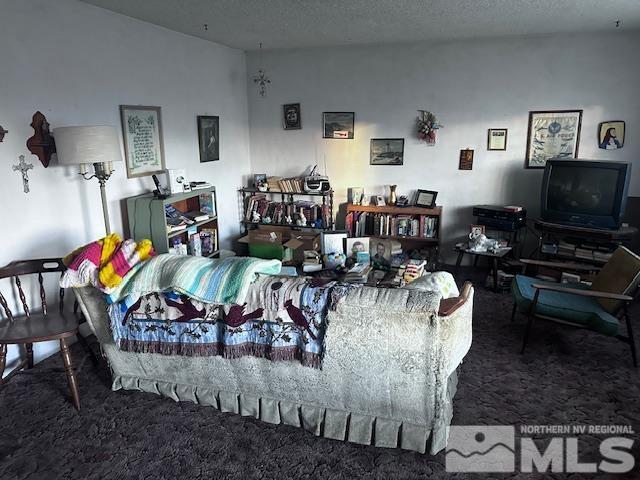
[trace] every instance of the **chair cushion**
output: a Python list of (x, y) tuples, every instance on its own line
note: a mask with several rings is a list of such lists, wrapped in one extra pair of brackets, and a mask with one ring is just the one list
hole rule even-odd
[[(617, 248), (607, 263), (598, 274), (592, 283), (592, 290), (627, 295), (633, 295), (640, 282), (640, 257), (623, 246)], [(607, 311), (611, 313), (617, 312), (622, 307), (622, 302), (611, 299), (597, 299), (598, 303)]]
[[(536, 311), (537, 314), (555, 318), (576, 324), (603, 334), (613, 336), (618, 333), (619, 323), (618, 319), (606, 311), (594, 298), (561, 292), (542, 290), (539, 295)], [(545, 282), (538, 279), (517, 274), (512, 283), (512, 292), (519, 310), (524, 313), (528, 313), (536, 291), (531, 284), (542, 284), (559, 285), (553, 282)], [(579, 289), (590, 289), (585, 284), (563, 284), (567, 287)]]
[(40, 312), (32, 312), (30, 316), (14, 317), (14, 321), (10, 323), (8, 319), (0, 319), (0, 344), (4, 343), (11, 344), (30, 343), (47, 340), (53, 340), (72, 336), (77, 332), (78, 326), (78, 321), (74, 314), (67, 312), (60, 313), (57, 306), (53, 306), (48, 309), (48, 314), (44, 315)]

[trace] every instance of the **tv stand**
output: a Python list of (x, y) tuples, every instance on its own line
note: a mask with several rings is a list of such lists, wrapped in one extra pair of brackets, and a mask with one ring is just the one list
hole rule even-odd
[[(607, 262), (606, 251), (613, 251), (617, 246), (626, 244), (631, 242), (638, 231), (636, 227), (625, 226), (615, 230), (610, 230), (564, 225), (537, 219), (533, 227), (540, 232), (537, 251), (547, 256), (598, 264), (603, 264)], [(553, 244), (557, 245), (559, 251), (555, 252), (545, 251), (544, 245)], [(577, 245), (577, 251), (572, 253), (566, 248), (559, 248), (563, 245), (573, 245)], [(589, 258), (589, 251), (598, 253)]]

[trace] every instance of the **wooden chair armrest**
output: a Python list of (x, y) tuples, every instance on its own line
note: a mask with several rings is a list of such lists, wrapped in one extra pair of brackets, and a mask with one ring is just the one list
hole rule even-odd
[(463, 305), (464, 305), (469, 298), (471, 292), (472, 286), (472, 282), (465, 282), (462, 288), (462, 291), (459, 296), (451, 298), (441, 300), (438, 313), (439, 316), (448, 316), (452, 314), (456, 311)]
[(546, 267), (562, 269), (566, 269), (578, 271), (597, 271), (601, 270), (601, 267), (597, 266), (588, 265), (571, 263), (567, 262), (558, 262), (546, 261), (530, 259), (519, 259), (520, 262), (529, 265), (543, 266)]
[(604, 298), (629, 302), (635, 300), (631, 296), (613, 293), (589, 290), (585, 290), (561, 286), (561, 285), (534, 284), (531, 286), (536, 289), (542, 290), (557, 291), (557, 292), (573, 294), (590, 297), (600, 298)]

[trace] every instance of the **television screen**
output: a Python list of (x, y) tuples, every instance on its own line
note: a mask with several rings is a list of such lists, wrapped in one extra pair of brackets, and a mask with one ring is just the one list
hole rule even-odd
[(582, 214), (600, 216), (609, 216), (615, 214), (616, 204), (616, 194), (618, 186), (620, 171), (616, 169), (598, 168), (578, 168), (556, 165), (553, 169), (549, 179), (547, 203), (547, 209), (574, 214)]

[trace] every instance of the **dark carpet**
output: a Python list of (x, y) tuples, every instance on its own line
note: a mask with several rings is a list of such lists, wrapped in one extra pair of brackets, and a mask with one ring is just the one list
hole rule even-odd
[[(446, 472), (443, 452), (434, 457), (400, 450), (375, 448), (319, 438), (300, 429), (267, 423), (187, 403), (177, 403), (148, 393), (110, 391), (109, 374), (104, 365), (96, 367), (87, 358), (85, 351), (76, 343), (72, 351), (76, 363), (82, 364), (79, 374), (82, 409), (78, 414), (69, 403), (64, 372), (45, 373), (42, 369), (62, 366), (57, 355), (41, 363), (30, 373), (18, 375), (0, 390), (0, 479), (275, 479), (364, 479), (487, 478), (482, 474), (450, 474)], [(640, 371), (633, 368), (628, 346), (612, 338), (539, 322), (524, 356), (518, 353), (524, 327), (524, 317), (510, 324), (511, 298), (509, 294), (495, 294), (478, 285), (475, 296), (473, 345), (461, 368), (458, 391), (454, 403), (454, 425), (532, 425), (617, 424), (630, 425), (640, 433)], [(598, 461), (598, 445), (605, 436), (584, 435), (579, 440), (580, 461)], [(491, 474), (489, 478), (548, 478), (540, 474)], [(544, 447), (550, 436), (538, 436), (535, 443)], [(637, 439), (632, 450), (636, 459), (640, 458), (640, 448)], [(631, 312), (640, 332), (638, 307)], [(617, 478), (640, 478), (638, 470)], [(584, 474), (565, 475), (572, 479), (593, 478)], [(549, 478), (565, 478), (564, 474), (549, 474)]]

